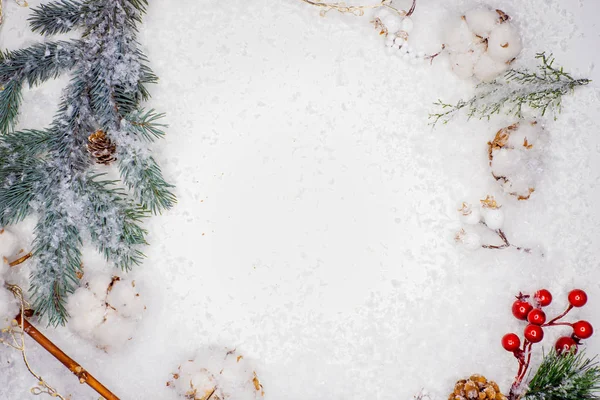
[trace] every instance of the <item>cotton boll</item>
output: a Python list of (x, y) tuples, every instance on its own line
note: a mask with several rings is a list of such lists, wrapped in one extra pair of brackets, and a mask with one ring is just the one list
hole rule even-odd
[(460, 214), (460, 218), (461, 222), (462, 222), (469, 225), (474, 225), (478, 224), (481, 220), (481, 213), (479, 209), (476, 208), (468, 210), (468, 213), (461, 212)]
[(463, 53), (474, 49), (481, 41), (469, 28), (465, 20), (461, 18), (450, 30), (445, 43), (448, 50), (452, 52)]
[(17, 236), (8, 230), (4, 229), (0, 235), (0, 257), (11, 257), (17, 254), (19, 250), (19, 241)]
[(522, 45), (520, 36), (515, 28), (510, 24), (501, 24), (491, 31), (488, 41), (488, 54), (495, 62), (504, 63), (511, 61), (519, 54), (522, 49)]
[(504, 221), (504, 212), (499, 209), (486, 209), (484, 215), (484, 221), (488, 227), (493, 230), (501, 229), (503, 225)]
[[(229, 395), (231, 399), (248, 400), (254, 400), (262, 397), (260, 385), (258, 379), (253, 368), (245, 358), (234, 353), (229, 355), (225, 360), (221, 373), (219, 377), (219, 381), (225, 395)], [(254, 383), (255, 379), (258, 386), (258, 390)]]
[(99, 347), (108, 351), (109, 350), (121, 348), (133, 335), (135, 329), (135, 325), (134, 321), (121, 317), (117, 312), (109, 308), (106, 311), (103, 323), (99, 325), (94, 332), (94, 338)]
[(466, 12), (465, 17), (467, 25), (473, 33), (484, 38), (487, 38), (492, 30), (496, 27), (499, 22), (499, 16), (496, 11), (486, 8), (476, 8)]
[(518, 169), (519, 165), (522, 161), (521, 154), (511, 149), (502, 148), (504, 149), (494, 150), (492, 154), (493, 158), (491, 162), (491, 169), (495, 176), (510, 176)]
[(85, 288), (79, 288), (68, 298), (66, 306), (67, 311), (71, 317), (68, 323), (68, 327), (80, 335), (92, 339), (94, 330), (103, 322), (105, 310), (103, 302), (99, 299), (91, 292)]
[(106, 297), (108, 288), (112, 280), (112, 276), (103, 274), (99, 274), (88, 277), (86, 285), (92, 293), (98, 297), (98, 298), (103, 299)]
[(414, 24), (411, 18), (407, 17), (406, 17), (401, 21), (401, 25), (400, 29), (405, 32), (409, 33), (413, 30), (414, 26)]
[(537, 147), (541, 134), (543, 130), (539, 123), (532, 122), (520, 122), (518, 129), (512, 131), (507, 143), (511, 147), (518, 148), (525, 147), (525, 143), (529, 146)]
[(120, 311), (122, 307), (126, 307), (130, 303), (132, 303), (135, 299), (137, 294), (132, 284), (128, 281), (121, 280), (114, 283), (105, 300), (113, 307)]
[(468, 232), (464, 234), (463, 234), (460, 241), (465, 248), (472, 251), (481, 248), (482, 242), (481, 237), (476, 233), (472, 232)]
[(223, 399), (222, 394), (218, 388), (218, 385), (215, 377), (211, 372), (206, 369), (201, 367), (197, 361), (188, 361), (180, 366), (179, 370), (178, 377), (174, 382), (176, 388), (180, 395), (199, 400), (208, 398), (211, 394), (217, 398)]
[(483, 54), (478, 60), (475, 65), (474, 69), (474, 73), (475, 77), (484, 82), (491, 82), (507, 70), (508, 67), (507, 64), (497, 62), (490, 58), (487, 54)]
[(449, 58), (452, 70), (459, 78), (463, 79), (467, 79), (473, 76), (474, 72), (474, 67), (479, 57), (479, 55), (472, 51), (464, 53), (452, 53)]
[(388, 31), (388, 33), (395, 33), (399, 31), (402, 25), (402, 21), (400, 17), (396, 15), (388, 15), (381, 19), (382, 24), (383, 24)]

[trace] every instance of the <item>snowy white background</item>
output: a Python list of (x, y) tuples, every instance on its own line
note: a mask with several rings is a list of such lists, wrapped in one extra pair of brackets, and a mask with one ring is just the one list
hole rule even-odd
[[(148, 308), (133, 340), (120, 352), (107, 355), (65, 328), (43, 332), (123, 399), (176, 399), (175, 393), (164, 385), (173, 371), (198, 350), (214, 344), (236, 348), (254, 362), (268, 399), (408, 399), (423, 387), (444, 399), (458, 379), (477, 371), (497, 381), (506, 392), (516, 371), (516, 360), (499, 346), (502, 335), (513, 330), (521, 335), (524, 326), (512, 317), (509, 309), (515, 294), (545, 287), (555, 295), (551, 315), (564, 309), (567, 292), (576, 286), (587, 290), (591, 301), (572, 318), (589, 320), (599, 327), (600, 288), (600, 155), (598, 73), (600, 3), (594, 0), (499, 0), (495, 2), (419, 0), (411, 43), (433, 53), (444, 39), (444, 23), (481, 2), (506, 11), (523, 35), (524, 49), (516, 66), (536, 67), (535, 52), (551, 51), (568, 71), (595, 79), (591, 85), (564, 99), (564, 109), (558, 120), (542, 120), (550, 138), (543, 179), (530, 201), (522, 202), (501, 195), (487, 168), (487, 143), (498, 129), (515, 121), (501, 116), (487, 123), (460, 118), (433, 131), (426, 118), (437, 98), (453, 102), (472, 93), (474, 83), (457, 80), (442, 57), (430, 65), (409, 66), (388, 53), (368, 19), (333, 13), (320, 19), (318, 10), (296, 0), (266, 1), (152, 0), (139, 37), (160, 80), (148, 105), (168, 114), (168, 137), (155, 149), (166, 176), (177, 186), (178, 205), (172, 211), (151, 220), (147, 261), (132, 274)], [(459, 225), (456, 210), (463, 200), (473, 201), (495, 193), (507, 212), (506, 233), (513, 243), (542, 248), (547, 257), (504, 251), (462, 252), (451, 240)], [(26, 91), (20, 127), (39, 128), (50, 123), (66, 78)], [(94, 393), (31, 341), (29, 357), (36, 370), (63, 393), (78, 399), (97, 399)], [(0, 352), (0, 398), (24, 399), (33, 382), (16, 353), (4, 348)], [(6, 21), (0, 29), (0, 48), (16, 49), (40, 40), (25, 24), (29, 11), (5, 0)], [(547, 350), (564, 331), (555, 328), (542, 343)], [(594, 335), (586, 346), (590, 354), (600, 353), (600, 343)]]

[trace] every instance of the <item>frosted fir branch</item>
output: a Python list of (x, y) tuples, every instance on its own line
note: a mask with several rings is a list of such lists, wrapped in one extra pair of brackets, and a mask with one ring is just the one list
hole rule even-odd
[(138, 247), (147, 244), (145, 239), (146, 231), (139, 225), (143, 219), (148, 216), (147, 210), (142, 207), (137, 206), (127, 199), (127, 195), (114, 185), (118, 182), (97, 179), (100, 175), (93, 175), (86, 178), (85, 186), (80, 188), (87, 196), (86, 219), (91, 222), (89, 229), (92, 241), (107, 260), (112, 262), (118, 267), (124, 270), (128, 270), (141, 262), (144, 256)]
[(0, 86), (0, 134), (5, 134), (13, 130), (16, 125), (19, 112), (19, 108), (22, 100), (22, 92), (21, 94), (22, 85), (21, 81), (16, 80), (8, 82), (5, 86)]
[(26, 81), (30, 87), (37, 85), (49, 79), (58, 77), (62, 73), (73, 67), (77, 50), (77, 42), (58, 41), (36, 44), (25, 49), (1, 53), (0, 58), (0, 133), (4, 134), (14, 129), (17, 122), (21, 99), (21, 92), (22, 86)]
[(49, 199), (45, 205), (43, 216), (39, 221), (35, 229), (35, 236), (33, 254), (38, 266), (31, 275), (31, 284), (30, 291), (34, 301), (32, 305), (37, 314), (42, 316), (47, 315), (51, 325), (64, 325), (68, 316), (66, 308), (66, 297), (74, 292), (78, 285), (77, 273), (81, 273), (81, 252), (82, 240), (78, 228), (67, 215), (51, 210), (53, 199)]
[(176, 202), (176, 196), (170, 191), (174, 186), (166, 182), (163, 177), (161, 169), (153, 158), (146, 152), (140, 151), (134, 146), (119, 146), (118, 159), (121, 178), (132, 192), (134, 196), (144, 208), (150, 210), (153, 214), (157, 214), (172, 207)]
[[(80, 249), (82, 241), (89, 239), (107, 259), (120, 268), (129, 269), (144, 258), (139, 246), (146, 244), (143, 221), (151, 212), (159, 212), (172, 206), (176, 200), (147, 147), (149, 142), (164, 135), (164, 126), (158, 122), (162, 114), (141, 109), (140, 102), (150, 97), (145, 85), (157, 81), (136, 39), (137, 26), (148, 2), (140, 0), (59, 0), (47, 3), (32, 17), (38, 24), (38, 30), (48, 34), (60, 32), (65, 25), (63, 20), (51, 25), (50, 20), (63, 12), (82, 29), (82, 40), (68, 42), (73, 46), (70, 61), (59, 66), (71, 70), (72, 78), (64, 92), (56, 116), (47, 130), (15, 132), (0, 136), (0, 222), (7, 224), (15, 222), (34, 212), (39, 216), (33, 254), (32, 294), (37, 314), (48, 317), (51, 324), (63, 324), (68, 317), (64, 301), (79, 283), (77, 276), (80, 269)], [(88, 152), (87, 146), (90, 135), (99, 130), (105, 132), (110, 139), (116, 139), (122, 180), (129, 190), (95, 175), (95, 155)], [(30, 63), (2, 63), (6, 79), (19, 85), (29, 78), (34, 84), (53, 76), (53, 64), (46, 65), (46, 44), (31, 46), (36, 56), (29, 58)], [(5, 93), (4, 97), (20, 95), (20, 86)], [(72, 12), (78, 3), (80, 15), (76, 19)], [(2, 53), (3, 60), (16, 53)]]
[(589, 359), (583, 351), (577, 354), (573, 351), (559, 354), (554, 351), (545, 356), (541, 364), (520, 397), (526, 400), (597, 400), (600, 396), (600, 367), (595, 358)]
[(468, 100), (459, 100), (456, 104), (447, 103), (439, 99), (434, 104), (440, 111), (428, 114), (433, 126), (440, 122), (446, 124), (460, 111), (465, 110), (468, 118), (488, 119), (495, 114), (503, 113), (522, 118), (524, 107), (528, 107), (535, 111), (540, 117), (551, 111), (556, 116), (561, 110), (562, 96), (574, 91), (577, 87), (589, 84), (590, 79), (576, 79), (564, 71), (562, 67), (555, 67), (552, 55), (548, 56), (544, 53), (537, 53), (536, 58), (541, 62), (536, 73), (525, 70), (508, 70), (504, 77), (495, 81), (478, 85), (476, 94)]
[(43, 35), (50, 35), (66, 33), (77, 27), (81, 23), (83, 5), (80, 1), (66, 0), (61, 0), (52, 3), (42, 4), (37, 8), (32, 11), (33, 15), (28, 19), (31, 28), (33, 32), (37, 32)]
[(149, 142), (152, 142), (156, 139), (162, 138), (165, 134), (164, 129), (168, 125), (157, 122), (165, 117), (165, 113), (158, 113), (153, 109), (148, 110), (142, 109), (138, 109), (131, 113), (121, 121), (121, 125), (122, 129), (136, 136), (144, 139)]

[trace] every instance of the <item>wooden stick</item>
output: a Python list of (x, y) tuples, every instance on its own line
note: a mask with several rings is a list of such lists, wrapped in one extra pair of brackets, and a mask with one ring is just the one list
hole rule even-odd
[(15, 318), (18, 324), (23, 330), (26, 333), (65, 366), (74, 374), (79, 378), (80, 383), (86, 383), (87, 384), (107, 400), (119, 400), (119, 398), (111, 392), (83, 368), (55, 345), (24, 318), (21, 318), (20, 312)]

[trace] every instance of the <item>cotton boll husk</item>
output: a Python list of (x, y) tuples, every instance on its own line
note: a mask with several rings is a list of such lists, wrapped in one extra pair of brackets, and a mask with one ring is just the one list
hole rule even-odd
[(501, 24), (492, 30), (488, 39), (488, 55), (495, 61), (501, 63), (505, 63), (510, 61), (518, 55), (522, 49), (522, 45), (520, 36), (515, 28), (510, 24)]
[(522, 155), (520, 152), (513, 149), (502, 148), (502, 149), (492, 151), (493, 160), (491, 162), (491, 169), (495, 176), (509, 176), (515, 172), (523, 162)]
[(107, 294), (107, 290), (113, 278), (109, 275), (101, 274), (97, 274), (91, 276), (87, 278), (87, 284), (86, 284), (90, 291), (100, 299), (104, 299)]
[(445, 44), (448, 50), (452, 52), (463, 53), (476, 48), (481, 41), (469, 28), (465, 20), (461, 19), (450, 28)]
[(495, 230), (502, 228), (504, 221), (504, 212), (499, 209), (485, 209), (484, 216), (484, 220), (488, 228)]
[(4, 229), (0, 236), (0, 257), (12, 257), (16, 255), (20, 249), (19, 248), (19, 241), (18, 236), (8, 230)]
[(499, 63), (490, 58), (487, 54), (483, 54), (478, 60), (475, 65), (474, 69), (474, 73), (475, 77), (484, 82), (491, 82), (507, 70), (508, 66), (504, 63)]
[(135, 329), (135, 325), (134, 321), (122, 317), (115, 311), (111, 309), (107, 309), (104, 322), (99, 325), (94, 332), (94, 338), (98, 346), (107, 350), (117, 349), (123, 346), (133, 335)]
[(474, 68), (475, 64), (479, 58), (479, 54), (473, 51), (469, 51), (465, 53), (452, 53), (449, 58), (452, 70), (459, 78), (463, 79), (467, 79), (473, 76), (474, 72)]
[(481, 7), (470, 10), (465, 13), (466, 22), (471, 31), (475, 34), (484, 38), (487, 38), (492, 30), (496, 27), (499, 22), (499, 16), (496, 11), (486, 8)]
[(66, 309), (71, 317), (68, 323), (69, 328), (81, 335), (88, 338), (93, 337), (94, 330), (103, 322), (105, 310), (103, 302), (86, 288), (79, 288), (67, 299)]

